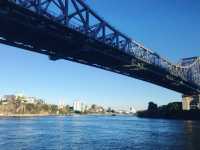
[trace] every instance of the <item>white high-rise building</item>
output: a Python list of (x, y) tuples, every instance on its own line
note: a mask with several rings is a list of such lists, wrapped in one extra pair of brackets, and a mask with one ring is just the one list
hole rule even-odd
[(76, 111), (80, 111), (80, 112), (84, 111), (84, 107), (83, 103), (82, 103), (79, 101), (74, 101), (73, 106), (73, 110)]

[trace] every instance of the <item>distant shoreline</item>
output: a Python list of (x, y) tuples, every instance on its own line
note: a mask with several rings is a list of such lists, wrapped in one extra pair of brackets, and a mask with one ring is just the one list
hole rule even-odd
[(52, 114), (0, 114), (0, 118), (3, 117), (35, 117), (48, 116), (60, 116), (58, 115), (54, 114), (56, 115)]
[(145, 111), (143, 111), (137, 112), (137, 117), (142, 118), (160, 119), (165, 119), (180, 120), (196, 120), (200, 121), (200, 111), (196, 110), (185, 111), (177, 112), (165, 113), (167, 114), (160, 112), (151, 112), (147, 110)]
[[(56, 116), (77, 116), (77, 115), (81, 116), (85, 116), (89, 115), (94, 116), (112, 116), (114, 115), (112, 114), (92, 114), (94, 113), (88, 114), (79, 114), (73, 113), (71, 114), (60, 115), (58, 114), (0, 114), (0, 118), (7, 117), (41, 117)], [(128, 114), (130, 115), (126, 114), (115, 114), (114, 116), (135, 116), (137, 115), (133, 115), (132, 113), (132, 115)]]

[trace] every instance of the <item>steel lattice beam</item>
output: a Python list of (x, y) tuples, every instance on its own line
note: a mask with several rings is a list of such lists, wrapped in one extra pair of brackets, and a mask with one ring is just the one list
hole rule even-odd
[(112, 47), (125, 54), (131, 57), (133, 63), (129, 65), (129, 69), (135, 69), (134, 67), (137, 63), (142, 66), (152, 66), (148, 68), (148, 69), (153, 71), (153, 73), (158, 74), (155, 70), (151, 69), (151, 67), (163, 70), (166, 74), (165, 79), (174, 81), (173, 85), (174, 84), (183, 84), (192, 88), (196, 89), (196, 91), (200, 92), (200, 59), (197, 57), (192, 59), (192, 63), (188, 64), (183, 62), (180, 64), (173, 64), (167, 60), (162, 58), (156, 53), (146, 48), (142, 45), (116, 29), (98, 15), (86, 4), (81, 0), (5, 0), (0, 2), (3, 4), (3, 2), (8, 3), (19, 6), (47, 19), (48, 20), (61, 25), (65, 27), (80, 33), (91, 41), (95, 40), (95, 41), (100, 43), (106, 46)]

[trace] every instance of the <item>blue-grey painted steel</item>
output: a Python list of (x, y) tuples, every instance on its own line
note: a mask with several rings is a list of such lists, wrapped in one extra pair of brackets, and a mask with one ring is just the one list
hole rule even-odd
[(92, 39), (98, 40), (98, 41), (118, 49), (144, 62), (155, 66), (163, 69), (168, 72), (172, 75), (176, 77), (180, 78), (184, 81), (189, 82), (196, 85), (196, 86), (200, 87), (200, 58), (196, 57), (184, 59), (178, 64), (174, 64), (167, 60), (161, 57), (161, 56), (147, 48), (146, 48), (141, 44), (132, 39), (126, 35), (122, 33), (112, 26), (102, 18), (86, 4), (81, 0), (7, 0), (10, 2), (14, 3), (32, 11), (45, 17), (61, 24), (69, 28), (71, 28), (86, 35)]

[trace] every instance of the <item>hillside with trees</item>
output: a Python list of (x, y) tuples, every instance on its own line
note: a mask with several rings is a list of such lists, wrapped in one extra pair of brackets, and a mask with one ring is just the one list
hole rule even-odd
[(182, 103), (180, 102), (173, 102), (166, 105), (159, 106), (153, 102), (149, 102), (149, 104), (147, 110), (143, 111), (138, 111), (137, 114), (138, 117), (151, 118), (157, 118), (174, 119), (192, 120), (200, 120), (200, 110), (196, 109), (191, 110), (187, 111), (182, 110)]
[(56, 105), (47, 104), (41, 99), (34, 99), (34, 101), (32, 102), (29, 101), (24, 97), (8, 96), (8, 97), (0, 101), (0, 115), (19, 115), (17, 114), (26, 115), (30, 114), (35, 115), (48, 115), (65, 114), (69, 114), (70, 112), (69, 108), (67, 106), (63, 108), (58, 108), (58, 106)]

